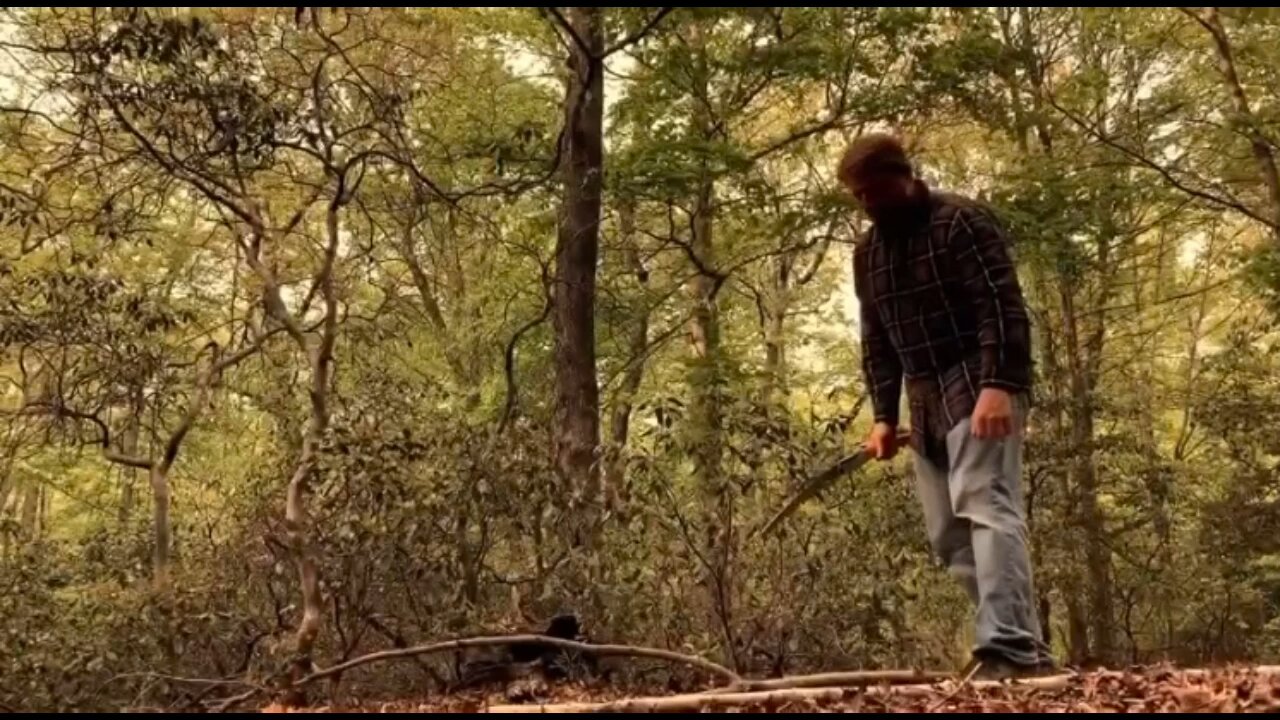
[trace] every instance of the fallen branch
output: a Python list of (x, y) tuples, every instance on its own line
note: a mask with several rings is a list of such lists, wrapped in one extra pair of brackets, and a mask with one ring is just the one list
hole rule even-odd
[(970, 684), (973, 679), (982, 667), (981, 662), (975, 664), (965, 677), (957, 683), (955, 689), (945, 697), (941, 699), (929, 708), (928, 714), (935, 714), (953, 700), (954, 700), (961, 691)]
[(210, 714), (223, 714), (235, 707), (250, 700), (259, 694), (262, 690), (255, 688), (240, 694), (224, 699), (209, 708)]
[[(1223, 670), (1204, 670), (1200, 669), (1186, 670), (1182, 670), (1170, 667), (1166, 669), (1158, 669), (1154, 672), (1157, 676), (1164, 673), (1173, 673), (1186, 678), (1199, 678), (1210, 677), (1216, 674), (1221, 674)], [(1260, 677), (1280, 677), (1280, 666), (1259, 666), (1245, 668), (1247, 673)]]
[[(933, 696), (946, 685), (932, 684), (901, 686), (793, 688), (753, 692), (706, 693), (629, 699), (603, 703), (574, 703), (554, 705), (494, 706), (489, 708), (489, 713), (609, 713), (690, 712), (702, 710), (762, 706), (777, 707), (796, 702), (841, 702), (864, 694), (870, 695)], [(1060, 690), (1069, 687), (1076, 679), (1075, 674), (1018, 681), (1015, 686), (1043, 690)], [(1007, 683), (993, 682), (979, 682), (968, 685), (975, 690), (1004, 687)]]
[(794, 676), (765, 680), (745, 680), (731, 687), (709, 691), (705, 694), (717, 694), (811, 688), (868, 687), (880, 685), (898, 685), (921, 684), (946, 681), (954, 677), (952, 673), (927, 672), (912, 670), (893, 670), (891, 671), (863, 671), (828, 673), (799, 676)]
[[(762, 706), (775, 708), (797, 702), (841, 702), (860, 697), (883, 698), (889, 697), (936, 698), (942, 692), (948, 692), (945, 702), (949, 702), (965, 691), (983, 691), (1004, 688), (1012, 688), (1052, 692), (1066, 690), (1083, 681), (1084, 675), (1067, 674), (1047, 677), (1013, 681), (985, 681), (894, 686), (883, 684), (867, 687), (805, 687), (749, 692), (715, 692), (659, 697), (638, 698), (599, 703), (572, 703), (548, 705), (518, 705), (492, 706), (487, 711), (491, 713), (560, 713), (564, 714), (599, 713), (692, 712), (709, 709), (725, 709)], [(1218, 670), (1172, 670), (1168, 671), (1186, 679), (1213, 677)], [(1280, 677), (1280, 666), (1264, 666), (1248, 670), (1255, 677)], [(805, 678), (784, 678), (775, 682), (794, 682)], [(1116, 677), (1124, 677), (1125, 673), (1115, 673)]]
[(598, 656), (631, 657), (657, 659), (700, 669), (727, 682), (731, 686), (741, 685), (744, 681), (737, 673), (723, 666), (702, 658), (659, 649), (620, 645), (598, 645), (535, 635), (516, 635), (517, 636), (469, 638), (416, 647), (384, 651), (356, 658), (305, 677), (296, 683), (294, 687), (301, 687), (371, 663), (397, 659), (416, 657), (469, 648), (495, 647), (510, 645), (543, 645)]
[(573, 703), (553, 705), (509, 705), (488, 707), (487, 712), (497, 714), (513, 713), (520, 714), (550, 713), (555, 714), (691, 712), (709, 709), (722, 709), (765, 705), (778, 706), (794, 702), (837, 702), (852, 698), (865, 691), (859, 688), (796, 688), (792, 689), (758, 692), (683, 695), (629, 699), (602, 703)]

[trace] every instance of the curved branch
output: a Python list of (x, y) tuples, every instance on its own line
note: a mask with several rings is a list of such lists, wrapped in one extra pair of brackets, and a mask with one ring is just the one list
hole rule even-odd
[(374, 653), (354, 659), (312, 674), (300, 680), (297, 685), (302, 686), (347, 672), (352, 669), (376, 662), (441, 653), (460, 649), (539, 644), (591, 655), (658, 659), (699, 669), (728, 682), (731, 686), (740, 684), (743, 680), (737, 673), (721, 665), (699, 657), (659, 649), (620, 645), (598, 645), (535, 635), (518, 635), (502, 637), (485, 637), (455, 640), (423, 646)]
[[(170, 435), (158, 468), (161, 473), (167, 473), (172, 467), (178, 456), (181, 446), (207, 403), (210, 390), (222, 373), (259, 352), (268, 339), (284, 329), (278, 327), (260, 335), (249, 345), (224, 358), (219, 359), (217, 345), (214, 341), (206, 345), (206, 349), (212, 348), (214, 356), (206, 370), (198, 374), (195, 385), (196, 391), (177, 429)], [(150, 462), (145, 469), (150, 469)]]
[(497, 431), (498, 435), (504, 434), (514, 414), (517, 395), (517, 388), (515, 378), (515, 353), (518, 345), (523, 336), (545, 322), (553, 309), (553, 300), (548, 296), (540, 315), (519, 328), (509, 341), (504, 352), (504, 370), (507, 384), (504, 412)]
[(23, 407), (19, 414), (28, 415), (48, 414), (56, 418), (68, 418), (89, 422), (97, 426), (99, 437), (98, 443), (102, 449), (103, 457), (110, 462), (137, 469), (151, 470), (154, 464), (151, 460), (118, 452), (110, 447), (111, 439), (110, 430), (104, 421), (95, 414), (78, 411), (66, 406), (59, 399), (53, 402), (30, 402)]
[(811, 265), (799, 275), (794, 283), (798, 286), (808, 285), (807, 284), (812, 281), (822, 266), (834, 237), (830, 232), (820, 238), (818, 243), (814, 250), (814, 257)]

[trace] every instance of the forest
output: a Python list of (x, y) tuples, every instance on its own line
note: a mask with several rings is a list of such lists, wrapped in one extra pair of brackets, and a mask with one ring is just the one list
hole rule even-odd
[[(851, 474), (767, 536), (756, 532), (812, 474), (860, 446), (873, 420), (860, 363), (851, 256), (868, 223), (835, 177), (840, 154), (860, 135), (887, 130), (904, 137), (928, 184), (989, 203), (1009, 230), (1032, 320), (1036, 377), (1023, 478), (1040, 616), (1058, 662), (1072, 668), (1265, 666), (1280, 663), (1280, 17), (1276, 8), (813, 7), (695, 8), (58, 8), (0, 9), (0, 711), (218, 710), (277, 699), (318, 704), (441, 696), (466, 679), (463, 647), (348, 668), (353, 659), (454, 639), (541, 632), (551, 618), (574, 614), (589, 641), (662, 649), (743, 679), (855, 670), (952, 671), (969, 652), (973, 609), (931, 557), (906, 457)], [(703, 691), (698, 666), (605, 657), (611, 685)]]

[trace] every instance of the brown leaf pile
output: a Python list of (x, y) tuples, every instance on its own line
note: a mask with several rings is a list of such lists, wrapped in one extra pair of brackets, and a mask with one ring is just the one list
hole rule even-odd
[[(864, 698), (865, 710), (895, 712), (924, 712), (1109, 713), (1113, 712), (1172, 713), (1178, 712), (1197, 713), (1271, 713), (1280, 711), (1280, 675), (1259, 676), (1246, 669), (1188, 673), (1166, 670), (1088, 674), (1077, 677), (1065, 689), (1045, 690), (1008, 685), (993, 689), (973, 690), (962, 688), (953, 695), (939, 691), (937, 698), (897, 696), (889, 692), (878, 698)], [(883, 709), (876, 707), (875, 699), (884, 703)]]
[[(1097, 712), (1198, 713), (1280, 713), (1280, 674), (1260, 674), (1248, 668), (1209, 671), (1179, 671), (1167, 669), (1092, 673), (1073, 678), (1060, 688), (1044, 689), (1010, 684), (998, 687), (976, 688), (948, 683), (929, 688), (850, 690), (842, 700), (827, 702), (763, 702), (755, 706), (728, 709), (732, 712), (806, 712), (905, 713), (938, 712), (989, 713), (1093, 713)], [(620, 699), (620, 694), (599, 688), (559, 687), (443, 697), (424, 702), (400, 702), (342, 708), (342, 712), (378, 713), (383, 712), (483, 712), (493, 706), (527, 702), (531, 705), (607, 702)], [(339, 710), (319, 707), (305, 712), (333, 713)], [(288, 712), (274, 706), (264, 712)]]

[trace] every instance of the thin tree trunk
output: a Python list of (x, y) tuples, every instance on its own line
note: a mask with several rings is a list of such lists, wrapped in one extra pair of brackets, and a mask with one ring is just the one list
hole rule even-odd
[(554, 437), (556, 469), (572, 503), (575, 544), (590, 544), (601, 502), (600, 467), (595, 458), (600, 444), (598, 383), (596, 369), (594, 316), (603, 170), (603, 96), (604, 8), (574, 7), (569, 10), (569, 23), (586, 47), (571, 42), (570, 71), (565, 100), (565, 142), (562, 171), (564, 192), (557, 246), (554, 317), (555, 339), (555, 424)]
[[(131, 390), (129, 416), (123, 438), (123, 451), (130, 456), (139, 456), (142, 418), (144, 411), (142, 387)], [(138, 470), (130, 466), (121, 466), (122, 484), (118, 519), (122, 523), (127, 522), (132, 516), (136, 503), (136, 489), (138, 478)]]
[(786, 396), (788, 384), (786, 377), (787, 370), (785, 340), (786, 315), (789, 310), (791, 298), (791, 275), (794, 258), (790, 253), (784, 253), (775, 260), (772, 286), (763, 301), (762, 314), (765, 355), (764, 376), (765, 384), (764, 401), (770, 405), (780, 396)]
[(607, 497), (616, 503), (625, 504), (629, 498), (626, 489), (626, 451), (629, 440), (630, 422), (635, 398), (643, 381), (645, 366), (645, 354), (648, 350), (650, 311), (646, 294), (648, 287), (648, 273), (641, 259), (635, 229), (635, 209), (633, 204), (624, 203), (620, 209), (620, 230), (625, 262), (629, 270), (634, 273), (639, 290), (638, 309), (628, 339), (628, 363), (614, 401), (610, 429), (610, 457), (606, 468), (605, 489)]
[[(428, 321), (435, 334), (442, 354), (458, 385), (466, 389), (466, 406), (469, 411), (480, 404), (478, 368), (466, 361), (463, 351), (454, 344), (456, 340), (442, 309), (435, 285), (418, 254), (415, 238), (415, 230), (422, 224), (418, 218), (411, 222), (406, 222), (401, 234), (399, 251), (402, 259), (409, 268), (410, 275)], [(414, 208), (408, 212), (420, 212), (419, 208), (426, 205), (428, 198), (420, 192), (414, 200)], [(450, 220), (448, 228), (452, 229), (453, 224)]]
[(161, 464), (157, 464), (149, 471), (149, 480), (153, 498), (153, 580), (158, 588), (167, 588), (169, 584), (172, 536), (170, 512), (171, 508), (171, 498), (168, 469)]
[(6, 461), (5, 466), (0, 473), (0, 526), (3, 526), (6, 519), (10, 498), (13, 492), (14, 486), (12, 479), (12, 465), (11, 461)]
[(24, 490), (20, 520), (20, 526), (25, 537), (29, 540), (38, 540), (38, 526), (40, 502), (40, 487), (38, 483), (32, 482)]
[[(339, 177), (337, 189), (326, 213), (327, 246), (325, 259), (317, 277), (325, 310), (319, 336), (314, 344), (307, 341), (294, 318), (289, 317), (295, 342), (310, 361), (310, 411), (300, 453), (288, 486), (285, 519), (290, 546), (298, 572), (302, 598), (302, 616), (295, 634), (293, 671), (295, 680), (310, 672), (313, 666), (312, 657), (323, 619), (324, 603), (319, 580), (319, 564), (311, 543), (312, 529), (307, 503), (316, 462), (330, 421), (329, 395), (332, 383), (334, 354), (337, 336), (339, 304), (334, 276), (334, 267), (339, 245), (339, 212), (346, 199), (345, 177)], [(277, 286), (272, 294), (275, 300), (281, 300)]]
[[(703, 556), (707, 565), (704, 581), (708, 592), (715, 625), (720, 630), (724, 659), (736, 663), (732, 629), (732, 595), (730, 569), (733, 517), (733, 497), (722, 467), (723, 441), (722, 399), (719, 314), (715, 294), (715, 279), (701, 274), (692, 284), (693, 315), (691, 328), (693, 359), (690, 379), (693, 396), (691, 411), (695, 481), (702, 496), (704, 539)], [(693, 249), (704, 264), (710, 266), (714, 263), (713, 226), (714, 183), (707, 177), (700, 188), (693, 224)]]
[(472, 545), (469, 532), (471, 503), (463, 503), (454, 517), (454, 532), (462, 578), (461, 596), (468, 609), (477, 608), (479, 600), (479, 564), (476, 560), (476, 552)]
[[(693, 420), (696, 437), (695, 461), (697, 465), (696, 472), (702, 487), (711, 488), (721, 479), (721, 458), (722, 454), (720, 384), (720, 334), (716, 279), (703, 273), (691, 282), (690, 291), (693, 308), (690, 331), (693, 358), (692, 391), (694, 397)], [(714, 183), (708, 176), (701, 182), (694, 212), (692, 249), (705, 267), (714, 267), (715, 255), (713, 236), (714, 218)]]
[[(297, 458), (287, 487), (285, 511), (285, 527), (288, 546), (297, 571), (302, 599), (302, 614), (294, 635), (290, 679), (295, 681), (309, 674), (313, 667), (312, 658), (323, 620), (324, 602), (320, 587), (319, 564), (311, 544), (312, 530), (307, 501), (318, 455), (330, 421), (329, 397), (334, 373), (334, 350), (337, 342), (339, 302), (334, 274), (340, 242), (339, 213), (350, 200), (346, 172), (330, 167), (329, 171), (336, 185), (325, 214), (326, 246), (322, 263), (313, 276), (325, 309), (317, 333), (308, 333), (284, 303), (279, 282), (264, 260), (262, 249), (267, 233), (265, 223), (256, 214), (250, 217), (250, 233), (245, 260), (263, 284), (263, 300), (267, 316), (286, 331), (300, 355), (306, 358), (309, 375), (309, 412)], [(302, 702), (296, 690), (288, 700), (295, 703)]]
[[(720, 634), (722, 655), (735, 666), (739, 666), (733, 632), (733, 586), (731, 571), (734, 513), (734, 497), (723, 470), (722, 364), (717, 296), (719, 280), (703, 271), (689, 284), (693, 309), (690, 329), (692, 354), (690, 381), (692, 394), (691, 417), (695, 482), (702, 497), (703, 557), (706, 564), (704, 582), (710, 601), (713, 622)], [(704, 164), (694, 204), (691, 249), (704, 268), (715, 268), (714, 220), (715, 216), (715, 183), (709, 167)], [(713, 131), (710, 117), (702, 117), (698, 120), (703, 136), (710, 138)], [(704, 67), (702, 88), (705, 93), (706, 72)]]
[(1078, 494), (1080, 526), (1084, 534), (1089, 622), (1093, 658), (1107, 663), (1114, 655), (1114, 602), (1104, 516), (1098, 501), (1098, 483), (1093, 455), (1094, 415), (1092, 395), (1094, 388), (1089, 376), (1087, 359), (1081, 357), (1086, 351), (1082, 345), (1072, 289), (1061, 288), (1063, 317), (1071, 380), (1071, 445), (1074, 456), (1071, 466), (1072, 487)]
[(789, 397), (789, 372), (786, 348), (786, 324), (796, 290), (807, 285), (815, 278), (823, 263), (839, 224), (839, 219), (833, 219), (827, 226), (823, 235), (812, 250), (812, 261), (805, 267), (799, 267), (802, 251), (788, 247), (796, 238), (790, 235), (783, 238), (783, 246), (772, 267), (770, 289), (761, 302), (761, 318), (765, 347), (765, 402), (770, 403)]

